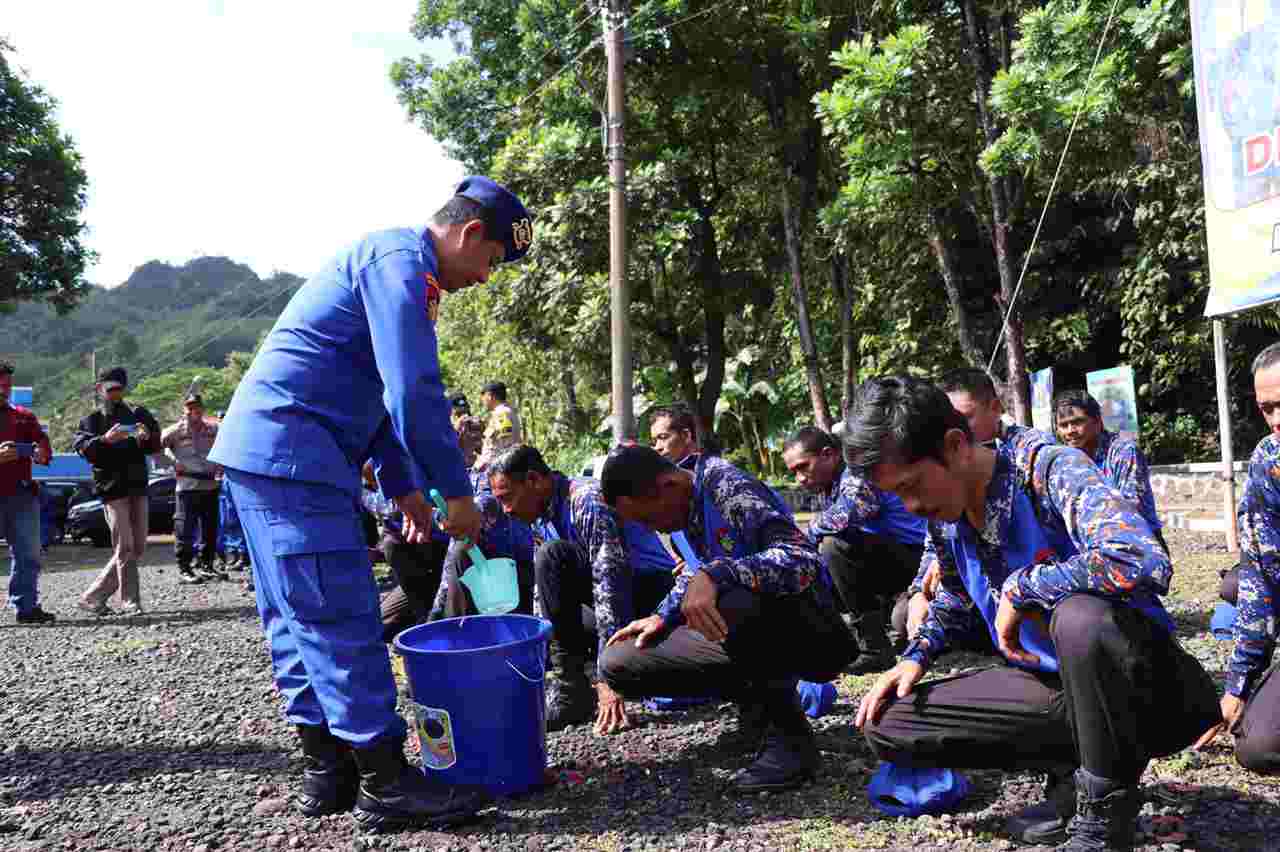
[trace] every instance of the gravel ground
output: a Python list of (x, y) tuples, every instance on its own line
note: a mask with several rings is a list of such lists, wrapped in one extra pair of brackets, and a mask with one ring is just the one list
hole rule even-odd
[[(957, 813), (937, 818), (889, 820), (867, 805), (863, 790), (875, 763), (851, 725), (853, 707), (873, 678), (845, 678), (840, 684), (841, 701), (835, 713), (816, 723), (825, 764), (819, 783), (787, 794), (735, 797), (724, 793), (724, 782), (750, 755), (734, 737), (734, 714), (729, 704), (669, 715), (641, 714), (639, 727), (615, 737), (597, 738), (585, 726), (550, 736), (550, 759), (562, 783), (487, 811), (476, 824), (448, 833), (421, 831), (380, 838), (360, 837), (346, 815), (311, 820), (294, 814), (288, 799), (301, 766), (292, 731), (280, 717), (263, 641), (250, 598), (233, 582), (191, 588), (178, 585), (169, 545), (154, 539), (143, 571), (144, 617), (79, 618), (73, 604), (106, 551), (71, 546), (55, 548), (41, 583), (44, 606), (61, 617), (53, 627), (18, 626), (7, 616), (0, 627), (0, 849), (255, 849), (590, 850), (943, 849), (1002, 850), (1016, 847), (998, 834), (1003, 817), (1038, 797), (1038, 780), (1027, 774), (971, 773), (975, 791)], [(1145, 780), (1145, 850), (1280, 850), (1280, 782), (1248, 775), (1235, 766), (1225, 738), (1204, 754), (1185, 753), (1153, 764)], [(1212, 537), (1169, 531), (1179, 573), (1170, 607), (1180, 622), (1184, 643), (1217, 674), (1230, 648), (1204, 632), (1216, 595), (1217, 570), (1232, 561)], [(979, 658), (954, 656), (941, 660), (938, 673), (983, 663)]]

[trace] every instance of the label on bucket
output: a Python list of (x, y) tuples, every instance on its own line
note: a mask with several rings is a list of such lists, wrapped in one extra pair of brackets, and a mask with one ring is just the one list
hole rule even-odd
[(453, 730), (449, 712), (443, 709), (427, 707), (415, 702), (410, 703), (415, 720), (415, 728), (419, 739), (420, 753), (425, 768), (437, 770), (448, 769), (456, 764), (457, 760)]

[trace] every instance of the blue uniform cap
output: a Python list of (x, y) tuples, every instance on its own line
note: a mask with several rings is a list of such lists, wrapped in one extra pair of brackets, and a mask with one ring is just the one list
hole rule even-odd
[(941, 768), (915, 768), (886, 762), (881, 765), (868, 784), (867, 796), (872, 805), (887, 815), (915, 817), (925, 814), (937, 814), (950, 809), (963, 800), (970, 790), (970, 784), (965, 776), (951, 769)]
[(498, 233), (487, 235), (491, 239), (503, 242), (506, 250), (504, 262), (512, 262), (523, 258), (527, 253), (533, 238), (532, 219), (520, 200), (506, 188), (486, 177), (480, 176), (468, 176), (457, 187), (455, 194), (466, 197), (478, 203), (488, 211)]

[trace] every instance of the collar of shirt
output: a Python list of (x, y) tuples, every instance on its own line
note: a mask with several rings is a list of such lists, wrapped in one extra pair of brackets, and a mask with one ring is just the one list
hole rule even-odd
[[(553, 488), (551, 497), (539, 518), (541, 522), (553, 522), (560, 516), (560, 507), (569, 499), (570, 483), (567, 477), (560, 473), (552, 472)], [(563, 535), (565, 531), (557, 531)]]
[(1091, 459), (1100, 469), (1104, 469), (1107, 457), (1110, 449), (1117, 435), (1103, 428), (1099, 435), (1097, 449), (1095, 453), (1091, 455)]
[(1017, 486), (1016, 470), (1009, 453), (1010, 444), (1005, 444), (995, 451), (996, 457), (991, 480), (987, 488), (985, 502), (985, 522), (982, 530), (976, 530), (964, 514), (955, 524), (964, 526), (974, 531), (978, 538), (993, 546), (999, 546), (1008, 539), (1012, 521), (1014, 497)]

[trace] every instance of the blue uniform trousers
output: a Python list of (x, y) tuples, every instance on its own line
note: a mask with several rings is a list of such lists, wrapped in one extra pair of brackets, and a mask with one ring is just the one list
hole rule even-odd
[(333, 486), (266, 477), (227, 469), (224, 484), (238, 515), (255, 572), (257, 605), (270, 646), (275, 683), (285, 700), (285, 715), (292, 724), (325, 725), (338, 737), (359, 747), (383, 736), (404, 737), (407, 727), (396, 711), (396, 688), (382, 634), (378, 594), (354, 498)]

